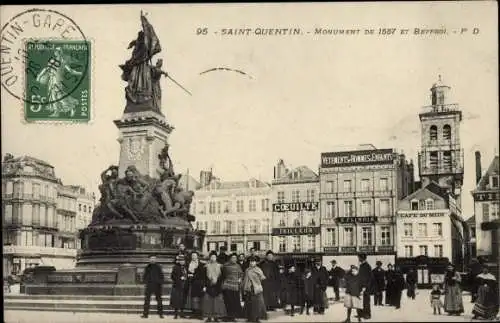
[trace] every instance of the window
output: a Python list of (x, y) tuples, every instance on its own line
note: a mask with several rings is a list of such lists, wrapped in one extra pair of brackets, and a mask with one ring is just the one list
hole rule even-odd
[(430, 167), (432, 168), (436, 168), (438, 164), (438, 153), (437, 151), (434, 151), (430, 152)]
[(436, 236), (442, 236), (443, 234), (442, 227), (442, 223), (435, 223), (431, 224), (433, 225), (433, 234)]
[(427, 199), (425, 202), (425, 209), (428, 210), (433, 210), (434, 208), (434, 200), (430, 199)]
[(495, 175), (497, 176), (491, 176), (491, 187), (494, 188), (498, 188), (499, 186), (499, 176)]
[(292, 202), (300, 202), (300, 191), (296, 190), (292, 191)]
[(300, 218), (298, 217), (296, 217), (293, 222), (293, 226), (296, 227), (300, 227), (301, 225)]
[(200, 201), (199, 204), (199, 213), (201, 214), (205, 214), (206, 212), (205, 204), (204, 201)]
[(213, 234), (217, 233), (216, 232), (216, 226), (215, 222), (217, 221), (211, 221), (210, 229), (210, 233)]
[(212, 202), (209, 202), (209, 214), (215, 214), (216, 210), (216, 203), (214, 201), (210, 201)]
[(20, 182), (14, 182), (14, 186), (13, 184), (14, 190), (14, 197), (16, 197), (20, 198), (23, 193), (24, 189), (24, 183)]
[(443, 151), (443, 166), (445, 169), (449, 169), (453, 166), (452, 165), (451, 151)]
[(223, 221), (222, 233), (225, 234), (229, 234), (230, 232), (230, 222), (226, 220), (227, 221)]
[(254, 220), (251, 221), (250, 232), (251, 233), (256, 234), (254, 233), (258, 233), (259, 221), (254, 219)]
[(351, 184), (351, 180), (344, 180), (343, 185), (343, 191), (346, 192), (351, 192), (352, 190)]
[(301, 236), (292, 236), (292, 241), (293, 251), (295, 252), (299, 252), (301, 251), (300, 240)]
[(309, 190), (307, 190), (306, 193), (306, 201), (309, 202), (313, 202), (315, 199), (315, 190), (313, 189)]
[(419, 247), (420, 255), (428, 256), (428, 246), (424, 245), (420, 245)]
[(363, 192), (369, 191), (370, 181), (369, 179), (362, 179), (361, 182), (361, 191), (365, 191)]
[(418, 235), (421, 236), (427, 236), (427, 224), (425, 223), (418, 223)]
[(244, 201), (242, 200), (238, 200), (237, 203), (237, 212), (242, 213), (240, 212), (244, 212)]
[(426, 205), (425, 200), (419, 200), (419, 210), (425, 210)]
[(40, 184), (36, 183), (33, 183), (32, 188), (33, 196), (36, 200), (37, 199), (40, 197)]
[(280, 191), (278, 192), (277, 193), (277, 203), (284, 203), (285, 201), (285, 192), (281, 191)]
[(444, 124), (443, 131), (443, 139), (448, 140), (452, 139), (451, 138), (451, 126), (447, 124), (445, 126)]
[(40, 224), (40, 205), (36, 204), (33, 204), (32, 209), (32, 217), (33, 225), (35, 226), (39, 226)]
[(284, 214), (280, 216), (279, 222), (279, 226), (282, 227), (286, 227), (286, 219)]
[(430, 140), (437, 140), (437, 126), (433, 125), (430, 128), (429, 132), (429, 136)]
[(344, 201), (344, 216), (353, 216), (353, 202), (351, 201)]
[(489, 206), (488, 202), (483, 202), (482, 204), (483, 218), (483, 222), (488, 222), (489, 220)]
[(308, 251), (315, 251), (316, 247), (316, 236), (314, 235), (309, 235), (307, 236), (308, 244)]
[(491, 202), (490, 208), (491, 212), (491, 216), (493, 219), (499, 217), (500, 213), (499, 208), (499, 203), (497, 202)]
[(315, 215), (314, 213), (309, 213), (307, 225), (310, 226), (316, 226)]
[[(12, 205), (6, 203), (4, 211), (5, 213), (5, 222), (6, 224), (10, 224), (13, 222), (12, 215), (13, 217), (12, 210), (13, 210)], [(35, 218), (34, 215), (33, 217)]]
[(388, 178), (381, 178), (380, 181), (380, 190), (383, 191), (388, 191), (389, 189)]
[(249, 200), (249, 212), (255, 212), (256, 210), (256, 200)]
[(334, 182), (332, 181), (327, 181), (326, 184), (326, 193), (333, 193), (334, 191)]
[(82, 204), (79, 204), (79, 211), (82, 211)]
[(330, 202), (326, 202), (326, 217), (331, 218), (335, 217), (335, 202), (329, 201)]
[(286, 252), (286, 237), (282, 236), (279, 236), (278, 239), (278, 246), (279, 252)]
[(434, 245), (434, 257), (443, 257), (443, 246), (441, 245)]
[(261, 202), (261, 210), (264, 211), (269, 211), (269, 199), (262, 199)]
[(391, 245), (391, 236), (390, 227), (386, 226), (382, 227), (381, 228), (381, 245), (387, 246)]
[(326, 229), (325, 244), (327, 246), (334, 246), (337, 244), (336, 233), (336, 229), (334, 228), (328, 228)]
[(408, 257), (413, 257), (413, 246), (407, 245), (404, 247), (405, 251), (405, 257), (410, 258)]
[(384, 200), (380, 200), (380, 216), (390, 216), (390, 201), (387, 199), (382, 199)]
[(245, 233), (245, 220), (238, 220), (238, 227), (237, 229), (239, 234), (241, 234)]
[(413, 235), (413, 224), (411, 223), (405, 223), (404, 226), (404, 233), (405, 237), (412, 237)]
[(264, 219), (263, 221), (262, 219), (261, 232), (262, 233), (269, 233), (270, 220), (268, 219)]
[(227, 200), (225, 200), (224, 203), (224, 213), (230, 213), (232, 210), (232, 205), (231, 201)]
[(365, 246), (369, 246), (373, 245), (373, 228), (371, 227), (362, 227), (362, 244)]
[(347, 227), (345, 228), (344, 229), (344, 245), (347, 246), (354, 246), (354, 232), (352, 227)]
[(217, 209), (217, 214), (221, 214), (222, 209), (221, 208), (221, 201), (217, 201), (217, 205), (216, 203)]
[(363, 200), (362, 203), (362, 215), (363, 217), (367, 217), (372, 215), (371, 208), (371, 200)]
[(87, 207), (85, 204), (83, 207), (83, 211), (86, 212), (87, 212)]
[(418, 201), (411, 201), (411, 210), (417, 210), (419, 209), (419, 205)]

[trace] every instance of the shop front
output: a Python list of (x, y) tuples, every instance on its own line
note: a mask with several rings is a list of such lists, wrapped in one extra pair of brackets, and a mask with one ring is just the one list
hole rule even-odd
[(417, 286), (421, 288), (430, 288), (434, 284), (438, 284), (442, 285), (444, 282), (445, 273), (447, 266), (449, 263), (449, 259), (445, 257), (437, 257), (417, 256), (419, 257), (403, 258), (396, 258), (396, 264), (405, 275), (408, 273), (409, 269), (414, 269), (417, 273), (418, 280), (417, 281)]

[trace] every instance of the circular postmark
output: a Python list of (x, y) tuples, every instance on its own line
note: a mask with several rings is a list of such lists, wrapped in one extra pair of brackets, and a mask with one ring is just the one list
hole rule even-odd
[(90, 43), (86, 38), (79, 26), (70, 18), (60, 12), (50, 9), (41, 9), (35, 8), (20, 13), (11, 18), (1, 29), (0, 50), (0, 70), (2, 88), (16, 98), (30, 105), (30, 113), (37, 114), (43, 109), (49, 109), (52, 114), (59, 113), (66, 108), (79, 105), (82, 96), (89, 95), (90, 77)]

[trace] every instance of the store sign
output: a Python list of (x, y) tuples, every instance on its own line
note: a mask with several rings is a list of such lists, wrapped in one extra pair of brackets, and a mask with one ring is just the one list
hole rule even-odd
[(379, 149), (375, 150), (366, 150), (342, 152), (330, 152), (321, 154), (321, 167), (327, 168), (332, 167), (353, 166), (381, 164), (392, 164), (394, 160), (395, 154), (393, 149)]
[(338, 253), (339, 251), (339, 247), (324, 247), (323, 249), (325, 253)]
[(441, 217), (445, 216), (445, 213), (441, 212), (437, 212), (439, 213), (400, 213), (399, 216), (401, 218), (417, 218), (436, 217)]
[(491, 192), (487, 193), (473, 193), (473, 197), (475, 201), (500, 201), (500, 192)]
[(282, 228), (273, 228), (272, 231), (272, 235), (274, 236), (278, 236), (299, 235), (316, 235), (320, 233), (320, 227), (286, 227)]
[(371, 216), (367, 217), (338, 217), (336, 218), (336, 222), (344, 224), (345, 223), (375, 223), (377, 220), (378, 219), (374, 216)]
[(291, 212), (310, 211), (314, 211), (318, 210), (319, 206), (319, 202), (296, 202), (294, 203), (277, 203), (273, 204), (273, 211), (276, 212)]

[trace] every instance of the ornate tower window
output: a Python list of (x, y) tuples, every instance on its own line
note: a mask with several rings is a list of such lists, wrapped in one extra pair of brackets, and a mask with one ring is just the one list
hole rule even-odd
[(433, 125), (430, 128), (429, 132), (429, 136), (430, 140), (437, 140), (437, 132), (438, 134), (437, 126)]
[(448, 140), (452, 139), (451, 138), (451, 126), (447, 124), (445, 126), (444, 124), (443, 131), (443, 139)]

